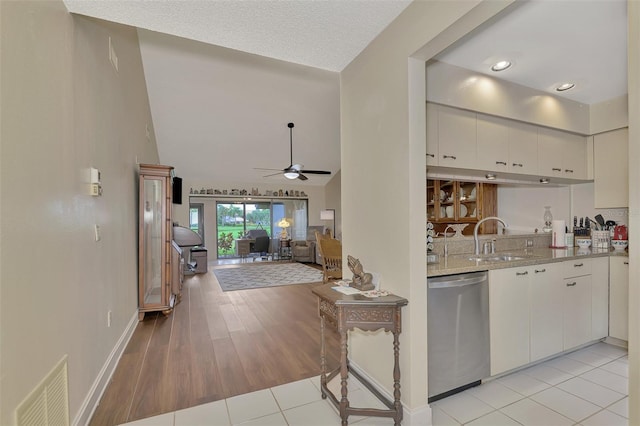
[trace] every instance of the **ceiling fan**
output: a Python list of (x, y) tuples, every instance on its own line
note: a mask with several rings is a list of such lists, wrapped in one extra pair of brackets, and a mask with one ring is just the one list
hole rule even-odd
[(292, 130), (294, 126), (294, 123), (287, 123), (290, 133), (290, 165), (283, 169), (277, 169), (255, 168), (255, 170), (278, 170), (278, 173), (275, 173), (264, 176), (264, 177), (268, 177), (277, 175), (282, 173), (286, 179), (292, 179), (309, 180), (303, 173), (308, 174), (313, 174), (328, 175), (332, 173), (330, 171), (318, 170), (313, 170), (303, 169), (303, 165), (297, 164), (293, 164), (292, 147)]

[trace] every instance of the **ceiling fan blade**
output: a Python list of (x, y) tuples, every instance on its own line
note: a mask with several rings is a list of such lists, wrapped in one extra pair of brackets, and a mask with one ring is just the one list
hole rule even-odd
[(279, 172), (277, 173), (269, 174), (262, 177), (269, 177), (279, 175), (283, 174), (281, 173), (283, 172)]
[(283, 169), (266, 168), (252, 168), (255, 170), (259, 170), (276, 171), (283, 171)]
[(298, 171), (302, 173), (313, 174), (317, 174), (328, 175), (332, 173), (331, 171), (315, 170), (310, 170), (304, 169), (306, 170), (300, 170)]
[(303, 180), (303, 181), (308, 180), (308, 178), (302, 174), (300, 172), (298, 175), (298, 179)]

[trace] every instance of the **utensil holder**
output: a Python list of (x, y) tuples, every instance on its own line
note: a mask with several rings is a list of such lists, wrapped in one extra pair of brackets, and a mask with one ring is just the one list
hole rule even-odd
[(592, 248), (603, 249), (609, 249), (610, 235), (609, 231), (600, 231), (592, 230), (591, 233), (592, 244)]

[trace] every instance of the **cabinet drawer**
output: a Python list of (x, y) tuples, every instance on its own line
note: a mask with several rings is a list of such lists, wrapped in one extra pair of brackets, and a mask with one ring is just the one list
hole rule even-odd
[(577, 276), (590, 275), (592, 272), (592, 259), (575, 259), (573, 260), (563, 262), (564, 272), (564, 278), (577, 277)]

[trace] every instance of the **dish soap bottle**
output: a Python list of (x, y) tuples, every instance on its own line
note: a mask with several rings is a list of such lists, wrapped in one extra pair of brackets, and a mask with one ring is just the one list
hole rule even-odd
[(543, 232), (548, 233), (552, 231), (552, 224), (553, 218), (552, 214), (550, 210), (551, 206), (545, 206), (545, 211), (543, 217), (544, 223)]

